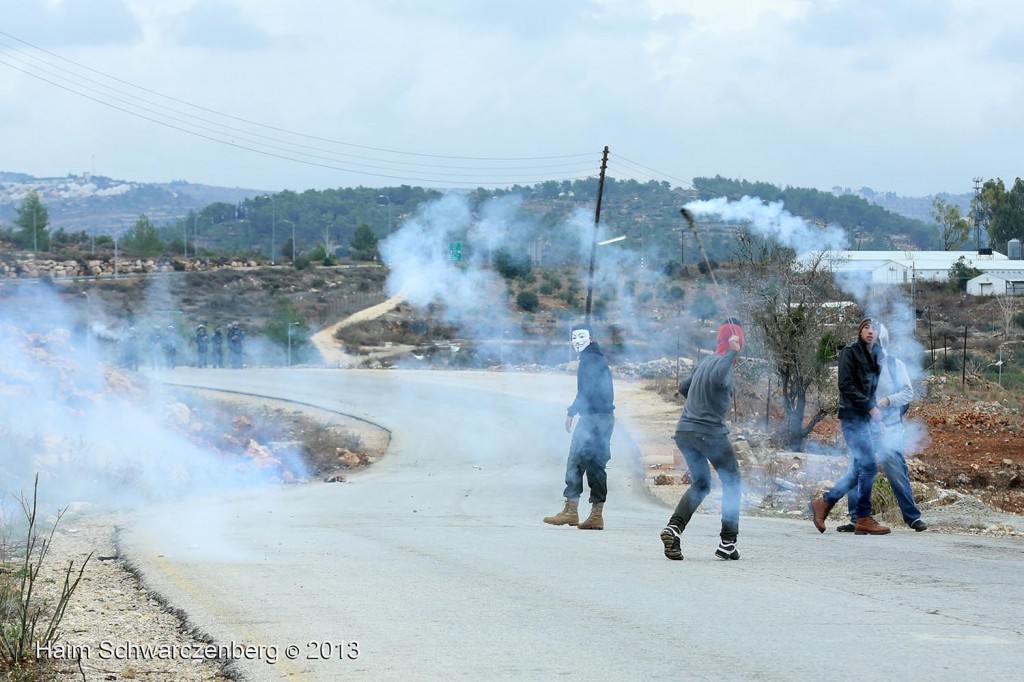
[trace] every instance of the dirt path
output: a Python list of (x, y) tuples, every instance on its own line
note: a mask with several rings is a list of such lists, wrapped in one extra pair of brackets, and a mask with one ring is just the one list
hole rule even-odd
[[(348, 317), (319, 331), (310, 338), (320, 354), (325, 366), (342, 368), (354, 366), (363, 361), (370, 359), (370, 356), (355, 356), (345, 353), (343, 346), (335, 338), (335, 333), (341, 328), (365, 321), (376, 319), (397, 307), (403, 300), (401, 295), (396, 295), (379, 304), (354, 313)], [(389, 352), (405, 352), (409, 349), (403, 347), (394, 349)], [(389, 353), (379, 353), (374, 356), (381, 356)]]

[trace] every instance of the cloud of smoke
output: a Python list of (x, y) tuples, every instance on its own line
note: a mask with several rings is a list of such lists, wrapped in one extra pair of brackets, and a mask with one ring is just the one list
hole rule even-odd
[[(0, 484), (4, 498), (31, 490), (36, 473), (40, 476), (40, 499), (61, 507), (73, 503), (89, 503), (105, 509), (126, 509), (150, 502), (174, 500), (184, 496), (279, 481), (280, 470), (260, 467), (252, 458), (223, 454), (171, 426), (174, 415), (181, 421), (184, 405), (177, 405), (153, 383), (121, 381), (108, 363), (101, 362), (95, 339), (89, 345), (71, 334), (78, 316), (49, 286), (26, 285), (5, 286), (0, 298), (0, 346), (6, 350), (0, 360), (0, 437), (6, 445), (0, 452)], [(89, 300), (90, 314), (98, 319), (104, 316), (99, 301)], [(290, 460), (286, 466), (300, 475), (298, 460)]]
[[(457, 325), (463, 335), (482, 344), (490, 343), (517, 344), (521, 360), (559, 364), (567, 359), (568, 328), (583, 317), (592, 246), (595, 240), (593, 208), (582, 205), (558, 220), (543, 219), (525, 209), (523, 198), (514, 194), (493, 198), (473, 207), (466, 195), (452, 194), (423, 207), (380, 245), (381, 258), (391, 269), (386, 287), (390, 295), (400, 294), (417, 308), (440, 303), (446, 320)], [(597, 246), (593, 279), (594, 323), (598, 331), (614, 327), (625, 331), (617, 350), (619, 358), (668, 355), (681, 343), (689, 346), (689, 328), (668, 339), (648, 333), (652, 318), (667, 316), (671, 311), (657, 311), (651, 303), (653, 289), (664, 285), (662, 272), (655, 266), (641, 266), (642, 249), (626, 241)], [(523, 330), (531, 320), (517, 307), (514, 292), (538, 290), (537, 276), (552, 266), (573, 271), (579, 286), (573, 310), (552, 312), (566, 336), (546, 348)], [(528, 259), (534, 270), (529, 280), (507, 283), (495, 267), (499, 253)], [(627, 232), (624, 226), (601, 221), (595, 241), (601, 241)], [(449, 246), (453, 242), (463, 243), (463, 262), (454, 264), (449, 258)]]
[(724, 197), (708, 200), (690, 202), (685, 207), (696, 215), (717, 215), (727, 221), (747, 222), (757, 234), (774, 239), (784, 245), (794, 249), (798, 255), (814, 250), (842, 250), (847, 248), (848, 240), (845, 231), (834, 225), (822, 227), (810, 224), (785, 210), (783, 201), (765, 202), (755, 197), (744, 196), (739, 201), (730, 201)]

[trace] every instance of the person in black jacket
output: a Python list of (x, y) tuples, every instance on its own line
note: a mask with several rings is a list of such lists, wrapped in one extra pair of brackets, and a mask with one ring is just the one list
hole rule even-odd
[[(614, 392), (611, 374), (607, 361), (587, 325), (575, 325), (571, 332), (571, 342), (574, 350), (580, 354), (577, 372), (577, 395), (568, 409), (564, 427), (572, 436), (565, 477), (564, 508), (557, 514), (543, 519), (547, 524), (576, 526), (580, 529), (603, 530), (603, 508), (607, 495), (606, 463), (611, 459), (610, 442), (614, 426)], [(578, 516), (578, 503), (583, 490), (583, 477), (585, 473), (590, 490), (591, 514), (581, 523)], [(575, 415), (579, 415), (579, 420), (574, 431), (572, 426)]]
[(839, 481), (819, 499), (812, 501), (810, 509), (815, 527), (822, 533), (826, 530), (825, 521), (833, 506), (846, 495), (849, 490), (856, 488), (857, 506), (854, 533), (860, 535), (880, 535), (890, 533), (890, 529), (878, 523), (872, 516), (871, 498), (873, 485), (878, 470), (872, 426), (884, 437), (886, 428), (875, 396), (881, 370), (882, 356), (877, 341), (880, 323), (871, 318), (864, 318), (859, 325), (858, 340), (844, 347), (840, 354), (838, 366), (839, 404), (838, 414), (853, 465)]

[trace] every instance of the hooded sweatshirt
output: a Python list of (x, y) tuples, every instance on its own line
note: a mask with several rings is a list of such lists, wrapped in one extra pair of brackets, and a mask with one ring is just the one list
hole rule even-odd
[(577, 395), (567, 411), (568, 416), (596, 414), (612, 414), (614, 410), (614, 392), (611, 374), (608, 364), (596, 341), (592, 341), (580, 354), (577, 376)]

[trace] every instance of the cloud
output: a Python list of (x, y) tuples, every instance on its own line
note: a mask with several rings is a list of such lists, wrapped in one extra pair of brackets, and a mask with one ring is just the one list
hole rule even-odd
[(199, 2), (192, 6), (181, 19), (181, 25), (175, 33), (176, 40), (182, 45), (221, 50), (258, 50), (268, 47), (271, 43), (269, 36), (247, 18), (236, 5), (225, 2)]
[(142, 34), (140, 25), (130, 10), (122, 0), (61, 0), (57, 2), (41, 2), (37, 0), (3, 0), (0, 15), (3, 19), (2, 29), (31, 43), (50, 48), (73, 46), (127, 45), (139, 40)]

